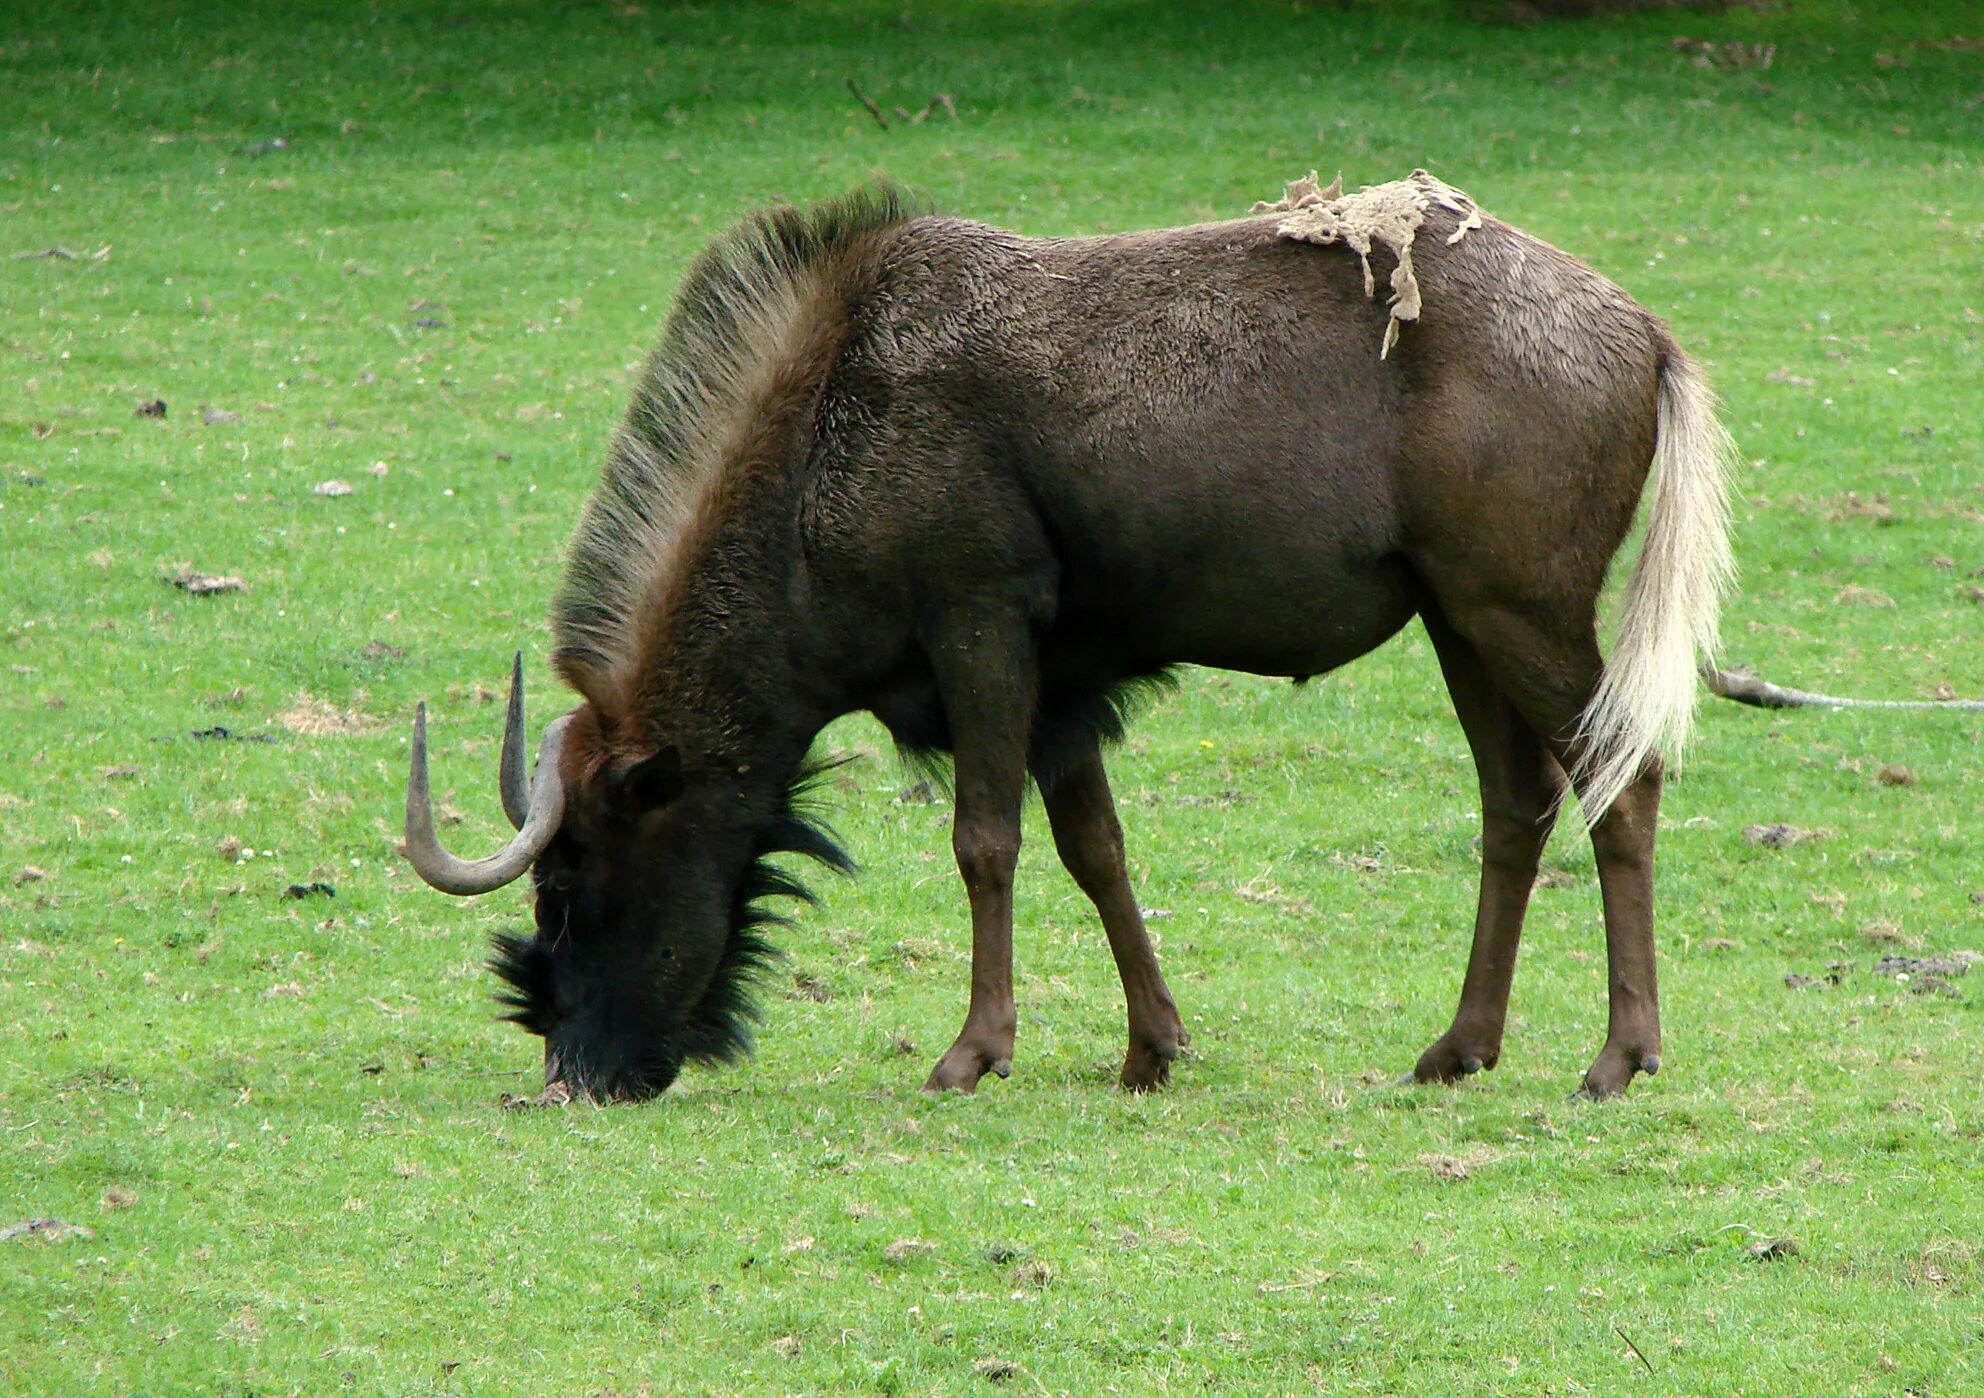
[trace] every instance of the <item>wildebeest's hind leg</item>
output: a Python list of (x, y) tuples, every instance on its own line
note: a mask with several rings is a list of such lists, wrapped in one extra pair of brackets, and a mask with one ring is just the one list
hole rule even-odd
[(1636, 1072), (1658, 1072), (1661, 1045), (1653, 932), (1653, 855), (1663, 772), (1657, 755), (1649, 761), (1635, 782), (1618, 797), (1592, 832), (1605, 915), (1609, 974), (1609, 1017), (1607, 1041), (1582, 1082), (1583, 1094), (1602, 1099), (1623, 1091)]
[(1131, 1091), (1147, 1091), (1167, 1082), (1170, 1066), (1188, 1039), (1147, 937), (1143, 917), (1127, 875), (1123, 837), (1098, 744), (1091, 735), (1079, 756), (1041, 780), (1044, 802), (1060, 859), (1099, 912), (1125, 992), (1128, 1009), (1128, 1044), (1120, 1083)]
[(1502, 1042), (1510, 990), (1525, 913), (1542, 852), (1552, 827), (1562, 772), (1526, 720), (1493, 680), (1475, 649), (1452, 628), (1435, 605), (1422, 613), (1478, 771), (1482, 818), (1482, 869), (1472, 947), (1456, 1014), (1450, 1027), (1420, 1057), (1411, 1077), (1421, 1082), (1445, 1082), (1497, 1066)]
[(955, 780), (953, 850), (969, 897), (972, 928), (972, 966), (969, 1004), (964, 1025), (925, 1083), (925, 1091), (973, 1090), (983, 1074), (1009, 1075), (1016, 1028), (1012, 983), (1012, 887), (1019, 851), (1029, 732), (1035, 700), (1037, 664), (1029, 627), (1018, 618), (1003, 626), (982, 617), (967, 617), (964, 624), (931, 646), (931, 659), (952, 740)]
[[(1606, 1043), (1583, 1080), (1582, 1091), (1595, 1098), (1622, 1092), (1636, 1073), (1658, 1071), (1661, 1047), (1653, 934), (1653, 853), (1662, 780), (1661, 762), (1654, 756), (1597, 821), (1591, 832), (1603, 902), (1608, 960), (1609, 1018)], [(1577, 772), (1577, 723), (1597, 690), (1603, 673), (1592, 608), (1567, 607), (1562, 601), (1525, 607), (1456, 605), (1454, 589), (1436, 585), (1450, 622), (1478, 653), (1490, 677), (1517, 707), (1565, 772)]]

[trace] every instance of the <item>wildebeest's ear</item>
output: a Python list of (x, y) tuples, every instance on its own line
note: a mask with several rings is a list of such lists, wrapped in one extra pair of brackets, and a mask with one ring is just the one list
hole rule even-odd
[(613, 781), (609, 794), (609, 802), (614, 813), (622, 818), (633, 819), (673, 802), (681, 793), (684, 786), (679, 749), (671, 745), (620, 773)]

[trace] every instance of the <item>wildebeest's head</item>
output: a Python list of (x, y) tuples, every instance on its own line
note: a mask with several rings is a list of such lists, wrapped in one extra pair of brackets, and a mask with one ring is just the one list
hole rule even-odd
[(492, 967), (505, 981), (509, 1018), (546, 1040), (546, 1094), (637, 1101), (665, 1090), (688, 1060), (733, 1061), (750, 1046), (751, 980), (773, 953), (761, 930), (784, 919), (758, 901), (775, 894), (807, 898), (803, 885), (766, 860), (774, 852), (796, 852), (845, 870), (849, 862), (827, 833), (791, 807), (809, 774), (772, 786), (731, 769), (712, 774), (671, 746), (633, 755), (613, 750), (592, 707), (583, 704), (546, 727), (534, 779), (526, 783), (520, 661), (512, 685), (501, 767), (502, 803), (518, 833), (493, 857), (467, 862), (443, 850), (433, 830), (428, 785), (424, 704), (415, 719), (406, 810), (407, 857), (425, 882), (448, 893), (490, 892), (530, 872), (535, 894), (535, 934), (498, 936)]

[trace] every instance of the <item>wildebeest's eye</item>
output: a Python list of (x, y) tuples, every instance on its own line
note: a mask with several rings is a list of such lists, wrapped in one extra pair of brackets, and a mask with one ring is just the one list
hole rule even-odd
[(567, 867), (546, 871), (538, 877), (538, 886), (541, 891), (547, 891), (561, 894), (568, 893), (575, 884), (575, 873)]
[(609, 785), (608, 800), (613, 812), (624, 820), (633, 820), (646, 813), (670, 804), (681, 795), (684, 786), (680, 751), (671, 745), (662, 749), (615, 776)]
[(578, 863), (569, 850), (554, 847), (538, 860), (533, 870), (533, 878), (536, 889), (541, 893), (549, 892), (560, 894), (569, 893), (577, 881)]

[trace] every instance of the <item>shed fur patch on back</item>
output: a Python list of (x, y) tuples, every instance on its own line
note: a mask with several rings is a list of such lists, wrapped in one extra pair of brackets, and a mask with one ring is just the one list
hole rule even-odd
[(832, 267), (865, 236), (908, 218), (912, 211), (897, 190), (865, 189), (805, 210), (782, 206), (757, 213), (709, 245), (686, 274), (659, 343), (649, 358), (568, 551), (564, 580), (553, 605), (554, 661), (567, 680), (598, 707), (616, 711), (628, 698), (640, 656), (642, 629), (679, 563), (678, 554), (750, 433), (756, 408), (805, 338), (810, 307), (827, 291)]
[(1412, 246), (1429, 210), (1437, 206), (1460, 216), (1460, 223), (1445, 242), (1455, 244), (1471, 229), (1482, 227), (1482, 216), (1470, 197), (1419, 168), (1405, 179), (1363, 188), (1351, 195), (1343, 195), (1341, 175), (1328, 187), (1321, 187), (1316, 171), (1287, 185), (1283, 200), (1255, 204), (1254, 213), (1287, 213), (1276, 229), (1279, 237), (1323, 245), (1341, 243), (1359, 254), (1366, 296), (1375, 296), (1375, 283), (1369, 259), (1373, 244), (1382, 244), (1394, 254), (1397, 263), (1390, 279), (1392, 294), (1379, 356), (1383, 359), (1397, 342), (1401, 323), (1418, 319), (1423, 304), (1413, 266)]

